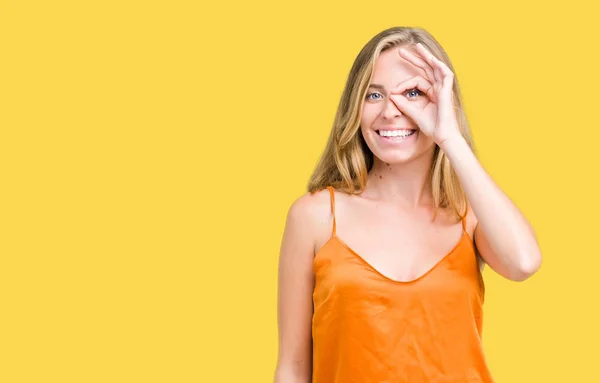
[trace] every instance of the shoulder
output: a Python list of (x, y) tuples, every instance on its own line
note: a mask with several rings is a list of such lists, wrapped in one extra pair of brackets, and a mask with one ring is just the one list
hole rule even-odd
[(331, 209), (330, 193), (328, 189), (324, 189), (314, 192), (308, 192), (296, 198), (288, 209), (288, 220), (298, 223), (311, 224), (318, 225), (324, 221), (327, 221), (330, 215)]
[(313, 192), (308, 192), (296, 198), (289, 208), (286, 223), (286, 243), (290, 242), (294, 243), (298, 246), (305, 246), (310, 243), (313, 255), (317, 250), (330, 236), (333, 223), (333, 217), (331, 207), (330, 192), (326, 189)]

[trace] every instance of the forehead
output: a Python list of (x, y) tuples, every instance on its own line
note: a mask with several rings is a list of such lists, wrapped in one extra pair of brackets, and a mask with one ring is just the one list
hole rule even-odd
[[(398, 83), (415, 76), (422, 76), (423, 72), (422, 70), (398, 55), (398, 47), (393, 47), (380, 54), (375, 63), (373, 76), (371, 83), (376, 84), (381, 84), (387, 89), (394, 88)], [(413, 48), (408, 50), (414, 52)]]

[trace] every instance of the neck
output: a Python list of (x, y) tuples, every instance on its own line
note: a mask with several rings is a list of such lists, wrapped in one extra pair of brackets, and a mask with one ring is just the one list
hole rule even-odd
[(368, 197), (409, 207), (430, 206), (433, 202), (433, 197), (431, 192), (430, 169), (433, 160), (433, 156), (428, 156), (408, 163), (396, 164), (388, 164), (376, 158), (367, 179), (367, 184), (363, 194)]

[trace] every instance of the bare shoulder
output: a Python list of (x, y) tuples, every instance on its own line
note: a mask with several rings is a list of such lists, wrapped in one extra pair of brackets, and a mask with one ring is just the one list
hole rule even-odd
[(321, 221), (328, 218), (330, 209), (330, 193), (326, 188), (312, 193), (308, 192), (298, 197), (290, 206), (288, 214), (293, 220), (300, 220), (304, 223), (308, 223), (317, 224)]
[(318, 248), (324, 237), (330, 233), (331, 226), (333, 221), (331, 212), (330, 195), (329, 190), (325, 189), (310, 193), (308, 192), (298, 197), (289, 207), (286, 224), (286, 231), (294, 234), (295, 237), (301, 237), (305, 241), (310, 241), (313, 249)]

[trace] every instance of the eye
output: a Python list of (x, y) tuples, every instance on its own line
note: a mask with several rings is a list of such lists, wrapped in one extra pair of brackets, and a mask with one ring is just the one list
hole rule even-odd
[(377, 92), (371, 92), (373, 93), (369, 93), (366, 95), (366, 99), (369, 100), (376, 100), (376, 98), (372, 98), (370, 97), (376, 95), (381, 96), (381, 94)]
[(422, 91), (416, 88), (407, 91), (407, 95), (411, 98), (413, 98), (424, 94)]

